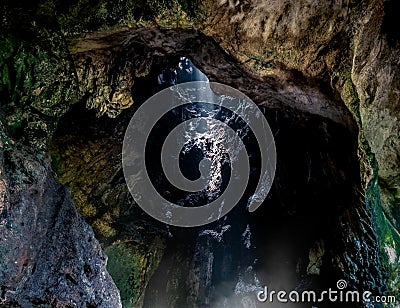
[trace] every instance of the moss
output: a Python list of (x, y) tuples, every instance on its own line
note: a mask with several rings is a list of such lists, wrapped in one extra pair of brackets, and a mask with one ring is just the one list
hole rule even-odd
[[(114, 237), (117, 233), (115, 229), (112, 226), (113, 220), (110, 214), (109, 213), (105, 213), (101, 218), (95, 220), (92, 226), (97, 235), (98, 234), (99, 234), (105, 237), (110, 238)], [(89, 211), (89, 213), (82, 213), (82, 215), (92, 215), (91, 210), (94, 211), (94, 215), (96, 210), (94, 206), (85, 206), (84, 209), (80, 209), (81, 213), (83, 211)]]
[(344, 67), (339, 75), (339, 82), (338, 80), (339, 90), (340, 94), (343, 101), (352, 114), (353, 114), (354, 118), (359, 126), (362, 127), (361, 123), (360, 106), (360, 101), (357, 92), (356, 88), (352, 80), (351, 72), (352, 68), (350, 65)]
[[(95, 217), (97, 214), (97, 210), (95, 206), (91, 203), (87, 203), (81, 210), (82, 211), (81, 213), (84, 217), (88, 218)], [(113, 235), (116, 233), (112, 232)]]
[(247, 60), (245, 60), (245, 63), (247, 63), (251, 64), (251, 68), (255, 71), (260, 71), (265, 70), (269, 71), (275, 67), (273, 63), (273, 61), (275, 57), (276, 52), (272, 51), (264, 51), (262, 54), (258, 55), (253, 55), (251, 54), (247, 56)]
[(19, 129), (22, 127), (23, 120), (22, 119), (18, 117), (14, 117), (14, 121), (10, 121), (10, 119), (9, 118), (8, 125), (9, 129), (11, 130), (11, 134), (13, 134)]
[(106, 248), (105, 251), (109, 259), (108, 260), (107, 268), (118, 288), (120, 292), (122, 302), (124, 307), (133, 307), (138, 301), (140, 294), (138, 293), (139, 289), (135, 288), (135, 280), (138, 280), (138, 284), (140, 283), (138, 275), (138, 271), (143, 268), (143, 257), (128, 248), (123, 244), (115, 244)]
[(51, 153), (51, 167), (54, 172), (55, 172), (58, 177), (63, 173), (63, 166), (62, 161), (60, 155), (59, 155), (55, 153)]
[(11, 58), (14, 52), (14, 41), (12, 38), (8, 37), (3, 37), (1, 41), (0, 42), (0, 59), (4, 60), (7, 59)]
[(76, 101), (78, 94), (77, 80), (74, 74), (73, 64), (63, 37), (57, 27), (52, 28), (47, 24), (41, 23), (40, 18), (30, 11), (23, 11), (22, 15), (32, 13), (31, 22), (21, 20), (21, 25), (18, 21), (23, 18), (16, 12), (9, 12), (10, 24), (15, 24), (16, 29), (4, 27), (0, 33), (0, 94), (1, 108), (7, 121), (7, 129), (10, 137), (32, 147), (37, 151), (44, 152), (47, 146), (47, 141), (54, 130), (56, 126), (57, 119), (68, 110), (69, 106)]
[(35, 83), (34, 74), (33, 74), (35, 66), (40, 64), (46, 60), (47, 55), (45, 55), (41, 52), (30, 50), (31, 49), (26, 42), (11, 38), (12, 37), (5, 37), (0, 44), (0, 70), (2, 73), (1, 84), (4, 92), (5, 88), (9, 93), (3, 93), (2, 97), (8, 97), (8, 103), (13, 102), (13, 103), (24, 104), (30, 100), (29, 92), (32, 90)]
[(120, 149), (107, 139), (99, 139), (87, 140), (80, 135), (78, 136), (67, 135), (56, 140), (52, 140), (49, 144), (49, 151), (52, 158), (52, 168), (56, 175), (58, 180), (63, 184), (67, 184), (71, 189), (72, 199), (78, 211), (92, 226), (97, 236), (109, 240), (119, 233), (112, 225), (119, 219), (121, 212), (119, 201), (120, 189), (109, 185), (110, 181), (119, 168), (118, 164), (109, 164), (109, 161), (113, 161), (113, 157), (117, 156)]
[[(371, 164), (374, 170), (374, 175), (366, 190), (366, 200), (367, 204), (373, 211), (377, 228), (379, 234), (380, 257), (383, 269), (381, 270), (387, 274), (388, 295), (393, 295), (397, 298), (400, 298), (400, 235), (387, 218), (382, 208), (380, 196), (380, 189), (378, 183), (378, 170), (377, 163), (372, 154), (370, 154), (370, 159), (374, 159)], [(396, 307), (394, 306), (388, 305), (385, 307)]]
[(127, 1), (85, 0), (80, 0), (73, 4), (61, 4), (56, 5), (56, 12), (58, 20), (65, 34), (72, 36), (73, 35), (88, 31), (105, 30), (123, 26), (133, 27), (146, 25), (151, 26), (157, 25), (163, 27), (181, 27), (185, 28), (194, 26), (194, 20), (201, 18), (202, 14), (194, 11), (199, 7), (199, 2), (184, 1), (180, 0), (164, 1), (147, 0), (135, 1), (131, 0)]
[(163, 247), (163, 243), (162, 240), (156, 237), (153, 242), (146, 248), (132, 245), (130, 242), (117, 242), (106, 248), (105, 247), (105, 252), (108, 257), (107, 269), (112, 277), (120, 292), (123, 307), (141, 307), (145, 290), (147, 283), (161, 259)]
[(3, 118), (0, 113), (0, 151), (7, 150), (9, 147), (13, 142), (11, 138), (9, 136), (7, 132), (6, 126), (4, 122), (5, 122), (4, 118)]
[(0, 96), (4, 98), (7, 97), (11, 97), (13, 94), (14, 85), (13, 85), (11, 73), (10, 69), (12, 68), (12, 57), (14, 53), (15, 48), (15, 44), (13, 39), (9, 37), (0, 36), (0, 70), (1, 74), (0, 83)]
[(238, 59), (244, 63), (250, 70), (255, 72), (260, 76), (268, 75), (274, 72), (277, 66), (276, 63), (282, 63), (289, 64), (296, 61), (294, 55), (293, 50), (288, 49), (284, 48), (275, 48), (277, 49), (259, 50), (254, 53), (247, 53), (237, 55)]
[[(400, 236), (396, 229), (392, 226), (379, 206), (376, 210), (376, 214), (378, 226), (380, 232), (381, 250), (381, 261), (383, 265), (383, 269), (388, 275), (387, 284), (388, 288), (387, 295), (391, 295), (397, 297), (395, 298), (400, 298)], [(387, 305), (387, 307), (392, 307), (394, 308), (398, 306), (392, 305)]]
[(382, 209), (380, 202), (380, 191), (378, 183), (377, 177), (375, 176), (368, 186), (366, 193), (367, 193), (366, 198), (371, 206), (375, 209), (376, 220), (379, 230), (380, 234), (380, 238), (383, 243), (381, 244), (393, 246), (397, 247), (396, 251), (400, 254), (400, 235), (393, 227), (387, 219)]

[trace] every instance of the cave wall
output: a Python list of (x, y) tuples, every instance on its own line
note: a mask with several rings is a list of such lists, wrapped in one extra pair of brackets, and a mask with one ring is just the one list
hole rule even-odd
[[(267, 94), (270, 89), (269, 84), (287, 94), (297, 95), (296, 108), (301, 108), (301, 102), (314, 114), (325, 99), (317, 99), (317, 103), (302, 102), (303, 81), (289, 82), (293, 74), (299, 74), (314, 86), (325, 90), (329, 99), (336, 100), (335, 108), (342, 108), (336, 103), (342, 100), (351, 113), (359, 129), (359, 160), (364, 193), (363, 202), (371, 206), (371, 219), (377, 221), (385, 262), (392, 271), (392, 276), (396, 277), (399, 250), (398, 215), (399, 135), (397, 122), (399, 117), (398, 76), (399, 41), (394, 29), (398, 28), (398, 22), (393, 14), (397, 7), (394, 1), (338, 1), (334, 2), (292, 1), (215, 1), (195, 2), (189, 7), (185, 1), (175, 1), (155, 4), (150, 1), (142, 3), (145, 13), (131, 15), (120, 25), (133, 28), (150, 27), (196, 29), (211, 37), (253, 75), (262, 76), (268, 82), (245, 92), (257, 102), (276, 101), (276, 96)], [(203, 62), (210, 61), (216, 66), (220, 65), (208, 52), (196, 57), (196, 62), (212, 79), (216, 73)], [(85, 20), (80, 22), (67, 22), (63, 19), (66, 33), (73, 33), (72, 29), (78, 27), (90, 28), (94, 26)], [(239, 73), (237, 78), (219, 77), (243, 91), (242, 83), (249, 82)], [(144, 39), (151, 45), (161, 46), (164, 41), (155, 39), (150, 35)], [(73, 52), (80, 41), (72, 39), (70, 45)], [(394, 277), (390, 283), (395, 291), (398, 281)], [(132, 10), (120, 10), (124, 17)], [(109, 27), (116, 29), (118, 24), (111, 22)], [(236, 72), (232, 66), (224, 72)], [(128, 34), (120, 41), (129, 42)], [(97, 43), (102, 40), (93, 39)]]
[(1, 183), (0, 216), (0, 260), (0, 282), (1, 288), (0, 303), (1, 307), (27, 307), (49, 305), (56, 307), (85, 306), (90, 307), (121, 307), (119, 292), (106, 269), (107, 258), (94, 235), (93, 231), (77, 211), (71, 200), (69, 190), (55, 179), (47, 153), (47, 142), (54, 131), (59, 117), (63, 115), (76, 100), (79, 95), (76, 74), (66, 43), (54, 18), (29, 7), (15, 8), (2, 5), (0, 56), (1, 77), (0, 86), (1, 116), (1, 141), (0, 164)]
[[(398, 29), (398, 20), (394, 17), (398, 4), (394, 1), (373, 0), (367, 1), (295, 1), (188, 1), (180, 0), (156, 2), (152, 1), (118, 3), (111, 7), (107, 1), (102, 0), (91, 6), (84, 6), (84, 0), (75, 5), (54, 5), (64, 31), (70, 36), (89, 30), (150, 27), (196, 29), (214, 38), (219, 45), (258, 75), (272, 75), (279, 76), (280, 66), (298, 71), (305, 76), (319, 81), (335, 95), (339, 96), (353, 114), (360, 127), (360, 153), (366, 161), (370, 147), (378, 162), (381, 192), (385, 213), (393, 225), (398, 227), (399, 147), (398, 137), (399, 99), (398, 60), (399, 56), (398, 35), (394, 29)], [(365, 187), (369, 181), (371, 171), (365, 170)], [(118, 21), (112, 17), (117, 14), (121, 15)], [(73, 17), (79, 11), (82, 18)]]

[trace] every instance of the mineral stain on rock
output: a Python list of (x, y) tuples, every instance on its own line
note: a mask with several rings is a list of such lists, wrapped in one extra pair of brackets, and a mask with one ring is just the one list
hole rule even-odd
[[(27, 5), (6, 0), (0, 6), (0, 304), (5, 307), (256, 307), (254, 292), (264, 284), (285, 288), (318, 289), (335, 286), (337, 279), (346, 279), (349, 289), (400, 296), (400, 222), (399, 55), (398, 20), (395, 15), (398, 2), (381, 0), (324, 2), (312, 1), (118, 1), (34, 1)], [(278, 157), (277, 175), (270, 197), (255, 217), (239, 207), (224, 220), (200, 229), (183, 230), (166, 226), (152, 219), (137, 206), (127, 190), (121, 167), (121, 150), (124, 131), (136, 108), (165, 84), (178, 65), (181, 56), (187, 56), (210, 80), (227, 84), (243, 92), (259, 105), (271, 125), (277, 145)], [(367, 303), (360, 303), (358, 307), (373, 307)]]

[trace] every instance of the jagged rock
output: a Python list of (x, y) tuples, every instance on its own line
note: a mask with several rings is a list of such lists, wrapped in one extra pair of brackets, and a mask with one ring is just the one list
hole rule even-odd
[(107, 259), (94, 235), (92, 230), (77, 212), (71, 201), (69, 192), (53, 178), (51, 171), (43, 159), (39, 159), (31, 150), (19, 145), (11, 150), (7, 150), (1, 160), (2, 190), (1, 217), (0, 230), (1, 236), (0, 245), (1, 265), (0, 272), (1, 300), (2, 304), (13, 303), (18, 306), (26, 307), (51, 305), (55, 307), (82, 306), (113, 307), (121, 306), (118, 291), (106, 270)]
[(103, 252), (90, 227), (77, 212), (71, 200), (68, 190), (55, 180), (46, 153), (48, 140), (54, 131), (58, 120), (78, 98), (76, 75), (64, 39), (51, 16), (45, 16), (33, 7), (29, 6), (20, 8), (2, 3), (1, 8), (2, 17), (0, 65), (1, 70), (0, 89), (1, 110), (0, 119), (1, 128), (0, 185), (0, 272), (1, 306), (24, 307), (69, 307), (73, 306), (86, 307), (121, 307), (118, 290), (106, 269), (107, 258)]

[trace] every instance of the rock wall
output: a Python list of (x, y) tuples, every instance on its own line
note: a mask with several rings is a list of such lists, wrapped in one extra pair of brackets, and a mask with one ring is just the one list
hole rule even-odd
[(76, 74), (64, 39), (53, 19), (30, 7), (16, 8), (2, 5), (0, 70), (1, 74), (0, 89), (1, 111), (0, 173), (1, 177), (0, 198), (0, 287), (1, 291), (0, 300), (1, 306), (20, 307), (46, 306), (59, 307), (121, 307), (119, 292), (106, 269), (107, 257), (103, 252), (91, 228), (76, 211), (67, 188), (56, 181), (50, 166), (50, 161), (46, 153), (48, 140), (54, 131), (58, 120), (78, 98)]
[(119, 293), (105, 267), (107, 259), (94, 235), (92, 230), (78, 213), (71, 201), (69, 191), (55, 180), (48, 165), (28, 149), (21, 146), (16, 146), (11, 150), (7, 150), (1, 160), (2, 186), (1, 192), (2, 196), (0, 230), (2, 236), (0, 244), (1, 266), (0, 276), (2, 305), (13, 304), (14, 306), (29, 307), (48, 304), (54, 307), (84, 306), (89, 307), (121, 307)]

